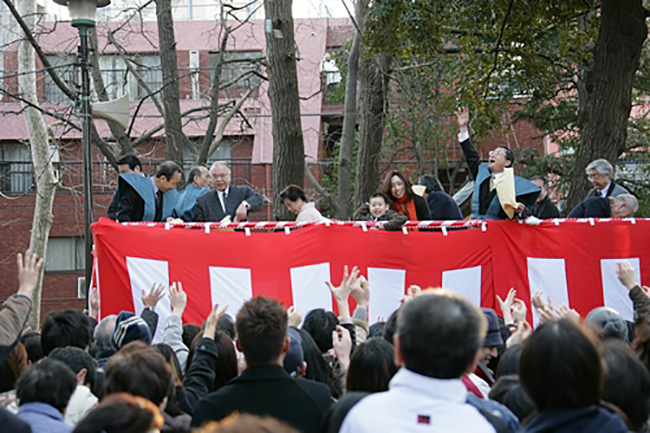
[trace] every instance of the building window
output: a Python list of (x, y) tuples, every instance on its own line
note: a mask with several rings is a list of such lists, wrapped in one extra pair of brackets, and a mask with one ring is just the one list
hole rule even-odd
[[(74, 91), (79, 83), (78, 78), (78, 74), (76, 70), (76, 56), (72, 55), (50, 55), (46, 57), (56, 73), (67, 86)], [(70, 103), (70, 100), (52, 80), (48, 73), (44, 71), (44, 101), (50, 103)]]
[[(222, 85), (233, 80), (237, 79), (229, 88), (233, 89), (240, 88), (252, 88), (261, 86), (261, 77), (255, 73), (261, 73), (261, 65), (260, 61), (263, 56), (261, 51), (248, 51), (246, 52), (229, 52), (225, 53), (223, 59), (224, 63), (222, 69), (221, 77), (220, 81)], [(210, 53), (210, 61), (211, 69), (213, 72), (218, 59), (219, 53)], [(214, 78), (211, 74), (211, 82), (214, 82)]]
[[(215, 161), (222, 161), (231, 164), (232, 160), (232, 143), (230, 139), (224, 138), (218, 148), (208, 159), (206, 166), (209, 168)], [(190, 171), (195, 165), (195, 160), (191, 150), (187, 147), (185, 147), (183, 153), (183, 173), (186, 179)], [(196, 146), (200, 146), (200, 141)]]
[(33, 168), (29, 146), (19, 143), (6, 143), (0, 146), (0, 190), (4, 193), (11, 193), (16, 194), (29, 192), (33, 187)]
[(46, 256), (45, 272), (72, 272), (83, 271), (85, 268), (85, 243), (83, 238), (79, 237), (51, 237), (48, 241)]

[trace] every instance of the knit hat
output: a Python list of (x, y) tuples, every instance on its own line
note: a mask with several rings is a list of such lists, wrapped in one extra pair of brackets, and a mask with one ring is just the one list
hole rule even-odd
[(302, 348), (302, 339), (298, 331), (294, 328), (289, 327), (287, 331), (287, 336), (290, 338), (291, 342), (290, 348), (284, 358), (283, 365), (286, 372), (292, 376), (298, 373), (304, 361), (304, 354)]
[(491, 309), (485, 308), (481, 308), (486, 317), (488, 322), (488, 330), (484, 341), (482, 346), (485, 347), (500, 346), (504, 344), (503, 340), (501, 336), (500, 328), (497, 316), (495, 311)]
[(613, 337), (628, 343), (628, 328), (626, 322), (616, 310), (608, 307), (599, 307), (592, 310), (586, 317), (585, 322), (597, 325), (598, 329), (596, 331), (600, 333), (604, 338)]
[(115, 329), (112, 335), (111, 340), (115, 348), (119, 349), (130, 342), (138, 340), (150, 344), (152, 339), (150, 330), (148, 325), (140, 316), (136, 316), (134, 313), (123, 311), (121, 311), (116, 320)]

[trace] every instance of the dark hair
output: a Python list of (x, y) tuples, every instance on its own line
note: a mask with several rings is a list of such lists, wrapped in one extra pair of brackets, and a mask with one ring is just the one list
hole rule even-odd
[(21, 375), (17, 382), (16, 390), (16, 396), (21, 405), (28, 403), (42, 403), (50, 405), (60, 412), (64, 411), (77, 385), (76, 377), (67, 365), (57, 360), (46, 358), (29, 368)]
[(393, 170), (385, 177), (382, 188), (382, 192), (393, 201), (395, 200), (395, 196), (394, 198), (391, 191), (392, 184), (391, 183), (392, 177), (396, 176), (400, 178), (404, 182), (405, 186), (405, 194), (410, 200), (414, 194), (412, 188), (411, 182), (398, 170)]
[(96, 366), (95, 361), (90, 354), (83, 350), (76, 347), (65, 347), (61, 348), (57, 348), (51, 352), (48, 358), (59, 360), (68, 366), (76, 376), (83, 368), (87, 371), (84, 382), (85, 385), (90, 385), (91, 390), (95, 383), (96, 373)]
[(518, 369), (518, 364), (521, 353), (523, 346), (519, 343), (508, 348), (500, 355), (498, 364), (496, 370), (495, 374), (495, 378), (497, 379), (503, 376), (515, 374), (516, 376)]
[(388, 390), (388, 384), (398, 369), (394, 362), (394, 351), (393, 346), (382, 339), (378, 338), (373, 338), (357, 346), (356, 347), (350, 359), (350, 363), (347, 374), (346, 385), (347, 392), (357, 391), (374, 393)]
[(486, 327), (486, 318), (480, 310), (466, 299), (452, 292), (440, 289), (435, 293), (421, 295), (405, 304), (400, 310), (397, 330), (403, 362), (407, 369), (429, 377), (445, 379), (459, 378), (473, 362), (485, 336)]
[(180, 363), (174, 351), (168, 344), (164, 343), (158, 343), (151, 346), (162, 355), (166, 361), (172, 369), (172, 373), (174, 377), (178, 382), (178, 385), (182, 384), (183, 378), (183, 372), (180, 366)]
[(506, 375), (500, 377), (492, 387), (489, 394), (489, 399), (494, 400), (504, 405), (514, 413), (522, 423), (527, 418), (535, 411), (535, 407), (529, 396), (525, 393), (520, 383), (520, 378), (516, 375)]
[(228, 314), (224, 314), (219, 320), (217, 324), (217, 331), (222, 331), (226, 333), (233, 341), (236, 339), (235, 323), (232, 317)]
[(510, 161), (511, 163), (509, 167), (513, 167), (515, 162), (515, 155), (513, 151), (509, 147), (504, 145), (501, 145), (496, 148), (500, 148), (505, 149), (506, 153), (505, 157), (507, 161)]
[(390, 315), (388, 319), (383, 326), (383, 330), (382, 335), (385, 340), (392, 345), (394, 342), (394, 336), (397, 330), (397, 323), (399, 315), (399, 308)]
[[(233, 341), (227, 334), (222, 331), (217, 331), (214, 340), (217, 347), (218, 355), (214, 364), (215, 379), (214, 386), (210, 388), (211, 393), (221, 388), (238, 375), (237, 359), (237, 355)], [(196, 346), (203, 336), (202, 334), (197, 334), (194, 340), (189, 347), (190, 349), (186, 364), (186, 373), (190, 370), (196, 349)]]
[(427, 194), (438, 191), (443, 191), (439, 181), (435, 177), (431, 175), (422, 175), (418, 180), (419, 185), (425, 186), (425, 191)]
[(44, 357), (43, 349), (41, 343), (41, 336), (38, 332), (30, 331), (23, 334), (20, 338), (20, 342), (24, 345), (27, 352), (28, 360), (33, 364), (37, 362)]
[(161, 404), (163, 400), (171, 394), (173, 386), (171, 368), (162, 355), (155, 349), (141, 341), (135, 341), (126, 345), (117, 353), (110, 358), (106, 364), (103, 387), (104, 395), (124, 392), (147, 398), (157, 406)]
[(190, 348), (193, 341), (196, 336), (200, 333), (202, 333), (202, 329), (199, 325), (192, 323), (188, 323), (183, 325), (182, 329), (183, 329), (182, 337), (183, 343), (186, 347)]
[(182, 168), (172, 161), (165, 161), (158, 166), (156, 170), (155, 177), (160, 178), (164, 175), (167, 181), (171, 180), (176, 172), (182, 173)]
[(149, 433), (153, 428), (161, 429), (165, 421), (158, 408), (151, 402), (143, 398), (124, 393), (120, 393), (109, 396), (104, 399), (78, 423), (73, 432), (76, 433)]
[(619, 340), (609, 339), (601, 343), (601, 353), (606, 366), (602, 399), (615, 405), (622, 410), (629, 420), (631, 430), (639, 430), (647, 421), (650, 414), (650, 374), (628, 345)]
[(219, 422), (210, 422), (203, 426), (197, 433), (299, 433), (298, 431), (286, 423), (273, 417), (267, 416), (262, 417), (249, 414), (240, 414), (235, 412)]
[(369, 327), (368, 338), (377, 337), (382, 337), (383, 335), (384, 330), (385, 326), (385, 322), (376, 322)]
[(304, 378), (325, 384), (329, 386), (331, 394), (333, 398), (339, 398), (343, 393), (340, 381), (335, 379), (333, 369), (323, 356), (319, 348), (309, 333), (303, 329), (297, 329), (301, 337), (301, 345), (303, 352), (304, 360), (307, 364), (307, 368), (305, 373)]
[(117, 161), (117, 165), (123, 165), (128, 164), (129, 168), (133, 170), (137, 167), (139, 167), (142, 172), (142, 166), (141, 161), (133, 154), (131, 152), (120, 157)]
[(382, 198), (385, 204), (390, 204), (391, 202), (389, 198), (382, 192), (374, 192), (370, 197), (369, 201), (370, 201), (374, 198)]
[(16, 383), (22, 372), (26, 370), (28, 361), (28, 357), (25, 348), (21, 342), (18, 342), (2, 363), (0, 363), (0, 393), (6, 392), (15, 389)]
[(307, 202), (307, 199), (303, 190), (299, 186), (295, 185), (288, 185), (280, 194), (280, 200), (283, 201), (286, 199), (290, 201), (295, 202), (299, 199), (304, 200), (302, 201)]
[(548, 184), (548, 180), (545, 177), (541, 176), (534, 176), (529, 179), (530, 181), (537, 180), (541, 180), (544, 188), (546, 188)]
[(519, 360), (519, 374), (523, 388), (531, 398), (539, 411), (558, 409), (574, 409), (598, 404), (602, 388), (603, 375), (600, 357), (593, 341), (596, 336), (586, 334), (590, 331), (580, 327), (567, 319), (547, 322), (537, 328), (525, 343)]
[(333, 347), (332, 338), (332, 333), (336, 328), (339, 323), (338, 319), (334, 313), (320, 308), (312, 310), (305, 316), (303, 323), (302, 328), (309, 333), (318, 347), (321, 353), (325, 353)]
[(207, 172), (207, 168), (206, 168), (202, 166), (195, 166), (189, 171), (187, 183), (190, 184), (194, 182), (194, 178), (196, 177), (200, 177), (202, 173), (202, 169), (205, 169)]
[(258, 296), (246, 302), (237, 313), (236, 326), (239, 345), (246, 358), (247, 365), (252, 366), (267, 365), (276, 361), (281, 354), (287, 333), (287, 313), (281, 304), (275, 300), (264, 296)]
[(74, 310), (52, 311), (45, 319), (41, 332), (41, 343), (44, 355), (47, 356), (53, 350), (58, 347), (62, 347), (71, 346), (80, 348), (84, 350), (90, 345), (91, 339), (91, 326), (90, 321), (86, 315), (79, 311)]

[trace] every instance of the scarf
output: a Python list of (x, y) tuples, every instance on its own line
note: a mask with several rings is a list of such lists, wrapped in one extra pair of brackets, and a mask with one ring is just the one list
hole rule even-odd
[(397, 212), (402, 214), (406, 214), (408, 221), (418, 221), (415, 205), (414, 199), (405, 194), (399, 199), (395, 199)]

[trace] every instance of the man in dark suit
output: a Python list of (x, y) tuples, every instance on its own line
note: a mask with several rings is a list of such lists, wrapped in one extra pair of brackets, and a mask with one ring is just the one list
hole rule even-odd
[(443, 191), (438, 180), (431, 175), (423, 175), (418, 179), (418, 184), (425, 187), (423, 196), (427, 201), (430, 212), (431, 220), (445, 221), (448, 220), (463, 220), (462, 213), (458, 205), (449, 194)]
[[(117, 160), (119, 175), (124, 174), (135, 174), (144, 176), (141, 163), (137, 156), (131, 153), (124, 155)], [(117, 219), (117, 212), (121, 198), (119, 194), (120, 193), (119, 188), (117, 188), (107, 211), (108, 218), (113, 219)]]
[(540, 194), (532, 210), (532, 215), (540, 219), (560, 218), (559, 211), (555, 205), (548, 196), (547, 184), (548, 185), (546, 178), (539, 176), (535, 176), (529, 180), (535, 185), (540, 188)]
[(227, 215), (233, 220), (242, 221), (246, 220), (249, 212), (253, 212), (261, 209), (263, 202), (261, 195), (257, 194), (249, 186), (238, 186), (230, 185), (231, 177), (231, 172), (228, 166), (222, 162), (215, 162), (210, 169), (214, 190), (205, 194), (197, 198), (194, 214), (194, 221), (199, 222), (213, 222), (223, 220)]
[(313, 381), (293, 378), (284, 370), (283, 360), (291, 345), (291, 341), (287, 334), (287, 314), (283, 307), (275, 300), (265, 297), (256, 297), (244, 304), (237, 315), (236, 324), (237, 337), (236, 346), (244, 354), (247, 366), (240, 376), (233, 379), (224, 387), (208, 395), (196, 405), (191, 425), (200, 426), (209, 421), (219, 421), (234, 412), (273, 417), (285, 422), (304, 433), (318, 432), (325, 417), (332, 404), (330, 391), (327, 385)]
[(632, 216), (638, 209), (638, 201), (632, 194), (623, 194), (616, 197), (605, 198), (603, 197), (595, 197), (589, 198), (578, 204), (571, 212), (567, 218), (627, 218)]
[(118, 192), (120, 200), (115, 218), (120, 222), (141, 221), (148, 221), (161, 222), (170, 216), (180, 193), (175, 189), (182, 176), (182, 170), (177, 164), (171, 161), (166, 161), (159, 165), (153, 177), (145, 177), (135, 174), (121, 174), (118, 183)]
[(616, 197), (622, 194), (629, 194), (629, 191), (620, 185), (616, 184), (613, 180), (614, 173), (612, 165), (606, 159), (598, 159), (593, 161), (587, 166), (586, 171), (587, 178), (593, 186), (586, 196), (584, 200), (595, 197), (604, 197), (602, 198)]

